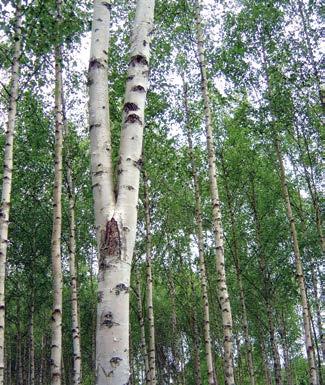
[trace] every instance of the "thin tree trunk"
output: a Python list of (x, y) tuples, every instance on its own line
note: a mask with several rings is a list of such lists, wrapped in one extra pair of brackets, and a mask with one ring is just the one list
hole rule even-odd
[(321, 344), (321, 348), (322, 360), (325, 361), (325, 334), (323, 329), (321, 311), (321, 303), (318, 293), (318, 282), (317, 275), (315, 271), (315, 267), (312, 263), (311, 270), (313, 289), (313, 293), (314, 299), (316, 306), (317, 330), (318, 328), (319, 339)]
[[(82, 381), (81, 372), (81, 358), (80, 335), (79, 317), (78, 298), (77, 272), (76, 263), (76, 234), (75, 211), (75, 192), (69, 148), (67, 151), (67, 175), (68, 193), (69, 215), (69, 262), (70, 274), (71, 296), (71, 305), (72, 327), (73, 351), (73, 373), (72, 375), (73, 385), (81, 385)], [(68, 135), (68, 125), (64, 112), (64, 117), (65, 135)], [(63, 111), (65, 111), (64, 98), (63, 100)], [(63, 97), (63, 88), (61, 91)]]
[(273, 320), (272, 308), (269, 300), (267, 300), (267, 312), (269, 331), (270, 340), (271, 348), (273, 359), (274, 370), (275, 382), (276, 385), (282, 385), (281, 368), (280, 356), (279, 353), (276, 338), (275, 330)]
[[(52, 335), (51, 336), (51, 385), (61, 385), (62, 377), (61, 371), (62, 351), (62, 279), (61, 256), (61, 237), (62, 215), (61, 199), (62, 191), (62, 158), (63, 136), (63, 129), (62, 92), (62, 55), (60, 45), (55, 46), (55, 158), (53, 206), (53, 221), (51, 247), (53, 284), (53, 306), (51, 322)], [(61, 12), (62, 0), (57, 0), (56, 4), (57, 8), (57, 16), (58, 30), (62, 17)]]
[(208, 384), (212, 385), (216, 385), (212, 353), (210, 327), (210, 313), (208, 293), (204, 251), (204, 243), (202, 221), (202, 219), (200, 189), (199, 184), (196, 165), (194, 157), (192, 135), (188, 105), (187, 84), (184, 82), (184, 107), (186, 122), (186, 126), (188, 145), (188, 150), (190, 159), (192, 176), (193, 180), (195, 197), (195, 217), (197, 238), (199, 258), (200, 279), (201, 285), (203, 307), (204, 327), (204, 331), (205, 351), (207, 364), (208, 378)]
[(226, 385), (231, 385), (235, 384), (233, 365), (233, 347), (232, 324), (232, 316), (226, 277), (224, 253), (223, 232), (219, 194), (218, 192), (216, 159), (213, 138), (212, 119), (211, 114), (207, 80), (207, 75), (204, 46), (203, 41), (202, 24), (200, 10), (200, 0), (196, 0), (196, 7), (197, 43), (198, 47), (199, 61), (201, 73), (202, 88), (205, 116), (206, 134), (208, 158), (210, 187), (213, 213), (213, 224), (216, 252), (216, 268), (218, 276), (218, 294), (222, 317), (223, 333), (225, 379)]
[(21, 308), (17, 307), (17, 326), (16, 324), (17, 330), (17, 340), (16, 361), (16, 375), (17, 385), (23, 385), (23, 381), (22, 360), (22, 338), (20, 320), (20, 309)]
[(306, 16), (304, 10), (304, 5), (302, 1), (298, 0), (297, 3), (299, 12), (302, 22), (308, 54), (308, 58), (312, 67), (317, 83), (318, 90), (320, 101), (323, 111), (324, 114), (325, 112), (325, 93), (324, 84), (322, 83), (322, 79), (318, 71), (317, 65), (315, 59), (308, 30), (308, 27), (310, 30), (308, 18)]
[(41, 355), (40, 362), (39, 381), (39, 385), (42, 385), (44, 382), (45, 377), (46, 379), (46, 372), (45, 374), (46, 368), (46, 338), (43, 334), (41, 341)]
[[(298, 239), (298, 235), (296, 229), (295, 219), (292, 212), (291, 201), (286, 178), (286, 172), (282, 154), (280, 141), (278, 133), (274, 130), (273, 137), (273, 142), (279, 169), (281, 186), (283, 197), (285, 203), (288, 221), (290, 226), (290, 231), (296, 266), (296, 277), (299, 288), (301, 304), (303, 312), (303, 319), (305, 343), (309, 369), (309, 375), (310, 385), (318, 385), (316, 362), (311, 327), (311, 321), (304, 275)], [(271, 84), (269, 76), (269, 67), (267, 55), (264, 45), (263, 36), (261, 36), (262, 58), (267, 86), (267, 91), (268, 95), (271, 95)], [(272, 116), (272, 123), (274, 124), (276, 116)], [(269, 101), (272, 113), (272, 107), (271, 100)]]
[(137, 297), (138, 313), (139, 321), (141, 336), (141, 348), (144, 360), (145, 374), (145, 381), (147, 385), (151, 384), (150, 383), (149, 368), (149, 364), (147, 348), (145, 332), (145, 325), (143, 313), (142, 297), (141, 288), (140, 278), (138, 272), (137, 274), (137, 289), (136, 293)]
[(69, 261), (70, 271), (71, 293), (71, 302), (72, 324), (73, 352), (73, 385), (79, 385), (82, 383), (81, 376), (81, 358), (80, 335), (79, 319), (78, 298), (77, 272), (76, 265), (76, 236), (75, 213), (75, 194), (71, 167), (68, 160), (67, 174), (69, 195), (69, 229), (70, 233), (69, 242)]
[(279, 332), (281, 337), (283, 354), (284, 361), (284, 365), (286, 373), (287, 385), (293, 385), (292, 372), (290, 357), (289, 346), (287, 333), (286, 324), (283, 313), (281, 316), (281, 326)]
[(242, 363), (242, 361), (241, 346), (240, 341), (238, 337), (236, 339), (235, 337), (235, 342), (237, 349), (238, 354), (237, 367), (237, 374), (238, 372), (237, 378), (237, 382), (238, 384), (242, 384), (243, 382)]
[(153, 289), (152, 266), (152, 245), (151, 228), (150, 209), (150, 205), (148, 191), (148, 180), (147, 175), (145, 170), (144, 173), (143, 179), (144, 183), (144, 202), (145, 214), (146, 236), (146, 264), (147, 286), (147, 293), (146, 297), (147, 301), (147, 310), (149, 325), (149, 369), (150, 385), (156, 385), (156, 365), (155, 342), (155, 325), (154, 320), (153, 297)]
[(8, 117), (4, 150), (3, 178), (2, 183), (2, 189), (0, 209), (0, 385), (4, 385), (4, 376), (5, 364), (4, 360), (5, 340), (5, 284), (6, 268), (7, 248), (9, 243), (8, 236), (8, 231), (10, 212), (11, 193), (12, 187), (13, 163), (13, 149), (17, 103), (19, 84), (19, 73), (20, 65), (19, 61), (21, 53), (21, 27), (22, 23), (21, 0), (17, 0), (16, 3), (14, 49), (11, 72), (11, 78), (10, 93), (8, 109)]
[(96, 351), (96, 385), (120, 385), (129, 383), (129, 298), (130, 270), (135, 242), (140, 171), (144, 122), (144, 110), (148, 85), (150, 42), (150, 34), (153, 26), (154, 0), (138, 0), (131, 41), (131, 52), (127, 77), (118, 169), (117, 194), (116, 199), (114, 192), (111, 153), (111, 145), (108, 112), (107, 65), (107, 55), (111, 1), (95, 0), (94, 7), (90, 61), (89, 66), (89, 103), (92, 179), (99, 258)]
[(32, 302), (30, 312), (29, 336), (29, 384), (31, 385), (35, 385), (35, 353), (34, 332), (34, 299), (32, 299)]
[(259, 252), (259, 266), (261, 271), (263, 282), (263, 295), (266, 305), (266, 311), (268, 322), (268, 329), (273, 359), (275, 381), (277, 385), (282, 385), (281, 370), (281, 365), (280, 358), (276, 341), (271, 302), (272, 295), (271, 290), (271, 285), (270, 278), (267, 272), (266, 264), (266, 260), (262, 248), (261, 227), (257, 205), (254, 181), (252, 181), (252, 197), (251, 202), (253, 213), (256, 231), (256, 241), (258, 246)]
[(169, 276), (168, 278), (170, 286), (170, 294), (172, 309), (171, 319), (172, 325), (172, 335), (173, 337), (171, 351), (172, 349), (173, 363), (174, 367), (172, 371), (172, 375), (173, 381), (176, 385), (181, 385), (180, 376), (181, 378), (180, 367), (180, 348), (178, 328), (177, 320), (176, 305), (175, 301), (176, 295), (175, 287), (174, 285), (173, 278)]
[(234, 256), (236, 273), (239, 290), (240, 300), (242, 319), (242, 324), (244, 335), (245, 345), (245, 349), (247, 356), (247, 360), (248, 372), (250, 380), (251, 385), (255, 385), (255, 376), (253, 360), (252, 347), (249, 332), (247, 312), (244, 288), (243, 284), (241, 267), (239, 253), (239, 247), (236, 226), (235, 214), (231, 195), (228, 183), (227, 173), (223, 157), (222, 158), (222, 164), (224, 176), (224, 180), (227, 199), (228, 206), (231, 225), (233, 256)]
[(280, 171), (280, 178), (283, 196), (286, 204), (287, 215), (290, 226), (291, 238), (293, 246), (296, 265), (296, 275), (300, 293), (301, 303), (303, 311), (303, 319), (305, 339), (305, 344), (309, 368), (309, 377), (311, 385), (317, 385), (317, 371), (316, 367), (314, 346), (312, 337), (311, 324), (305, 281), (301, 258), (299, 245), (294, 216), (293, 215), (286, 177), (285, 169), (280, 147), (279, 139), (275, 137), (274, 143), (275, 149)]
[(11, 346), (9, 342), (7, 345), (6, 353), (6, 357), (7, 369), (5, 383), (7, 385), (11, 385), (12, 383), (12, 376), (11, 365), (12, 367), (11, 360)]
[[(195, 385), (202, 385), (201, 376), (201, 370), (200, 349), (200, 338), (198, 330), (196, 312), (194, 308), (191, 319), (192, 320), (193, 340), (193, 353), (194, 369), (194, 373)], [(192, 284), (192, 292), (194, 293), (193, 281)]]
[(268, 364), (268, 359), (266, 351), (265, 346), (263, 339), (263, 336), (261, 336), (261, 340), (260, 345), (262, 360), (263, 369), (265, 384), (268, 385), (272, 385), (272, 381), (270, 372)]

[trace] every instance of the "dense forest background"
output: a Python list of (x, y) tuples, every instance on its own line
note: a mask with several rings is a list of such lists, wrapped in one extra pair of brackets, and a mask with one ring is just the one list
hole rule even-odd
[[(201, 20), (196, 15), (196, 0), (156, 1), (150, 68), (150, 86), (147, 97), (138, 215), (138, 225), (130, 288), (130, 385), (152, 384), (147, 377), (150, 336), (153, 327), (157, 384), (199, 385), (210, 384), (207, 351), (207, 323), (215, 384), (225, 383), (222, 308), (217, 291), (219, 278), (216, 266), (205, 130), (206, 108), (202, 94), (202, 64), (197, 46), (200, 24), (205, 47), (206, 72), (223, 224), (225, 265), (233, 325), (233, 367), (237, 385), (312, 385), (306, 352), (302, 305), (309, 316), (318, 385), (325, 384), (324, 304), (325, 300), (324, 233), (324, 163), (324, 89), (320, 48), (324, 31), (320, 28), (322, 5), (319, 0), (260, 0), (202, 1)], [(5, 147), (6, 124), (11, 92), (12, 67), (15, 45), (20, 38), (21, 47), (14, 148), (14, 160), (5, 289), (5, 385), (50, 385), (52, 288), (51, 247), (55, 153), (55, 47), (62, 47), (64, 105), (63, 184), (61, 250), (63, 278), (63, 336), (62, 385), (75, 384), (73, 341), (80, 338), (81, 352), (82, 385), (94, 385), (98, 262), (90, 169), (87, 77), (93, 4), (89, 1), (62, 1), (62, 16), (58, 24), (55, 0), (1, 1), (0, 69), (1, 91), (0, 97), (1, 147)], [(136, 2), (116, 0), (111, 8), (111, 37), (108, 55), (110, 120), (112, 133), (113, 163), (117, 165), (131, 29)], [(71, 212), (75, 217), (75, 261), (71, 261)], [(77, 302), (80, 333), (75, 334), (71, 302)], [(304, 282), (308, 305), (301, 303), (301, 278)], [(297, 268), (297, 246), (298, 242), (302, 269)], [(17, 5), (21, 12), (21, 29), (17, 25)], [(76, 285), (77, 297), (71, 299), (71, 288)], [(148, 286), (152, 291), (153, 303), (148, 302)]]

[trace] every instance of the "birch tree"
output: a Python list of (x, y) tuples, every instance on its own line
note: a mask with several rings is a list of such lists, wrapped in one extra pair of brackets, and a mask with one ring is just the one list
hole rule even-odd
[(123, 113), (118, 166), (117, 170), (116, 197), (114, 192), (108, 105), (107, 72), (108, 68), (107, 56), (111, 2), (96, 0), (94, 4), (91, 49), (89, 68), (89, 110), (92, 180), (98, 248), (98, 298), (96, 348), (96, 385), (121, 385), (129, 382), (129, 302), (130, 268), (135, 242), (137, 215), (137, 208), (144, 122), (144, 112), (148, 83), (151, 32), (153, 26), (154, 0), (141, 0), (137, 2), (136, 12), (131, 39), (130, 60), (128, 67)]
[[(61, 238), (62, 216), (62, 166), (63, 130), (62, 88), (62, 55), (60, 43), (57, 42), (55, 49), (55, 156), (54, 179), (53, 206), (53, 221), (51, 245), (52, 268), (53, 280), (53, 303), (51, 323), (52, 334), (51, 347), (51, 385), (60, 385), (62, 378), (61, 366), (62, 356), (62, 279), (61, 256)], [(57, 0), (56, 4), (57, 10), (57, 22), (59, 28), (62, 18), (61, 9), (62, 5), (61, 0)]]
[(19, 88), (19, 77), (22, 33), (21, 34), (22, 20), (22, 5), (20, 0), (16, 2), (14, 45), (14, 53), (12, 61), (11, 74), (11, 81), (9, 97), (8, 112), (8, 117), (4, 150), (3, 176), (0, 212), (0, 385), (4, 385), (4, 376), (5, 364), (4, 360), (5, 340), (5, 286), (6, 266), (7, 248), (9, 243), (8, 236), (8, 230), (10, 215), (10, 210), (13, 170), (13, 151), (17, 105), (17, 101)]
[(201, 9), (200, 0), (196, 0), (196, 15), (197, 43), (201, 76), (202, 93), (204, 105), (206, 134), (210, 186), (212, 207), (214, 240), (215, 241), (216, 263), (216, 268), (218, 276), (218, 293), (222, 316), (224, 344), (224, 355), (225, 375), (226, 385), (232, 385), (235, 383), (233, 366), (233, 347), (232, 324), (232, 315), (226, 277), (224, 254), (223, 232), (220, 203), (218, 188), (215, 149), (213, 141), (212, 114), (211, 114), (209, 93), (208, 89), (206, 64), (204, 44), (201, 17)]

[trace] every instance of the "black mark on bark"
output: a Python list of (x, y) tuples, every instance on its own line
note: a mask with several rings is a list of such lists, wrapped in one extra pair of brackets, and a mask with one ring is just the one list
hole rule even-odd
[(137, 105), (134, 103), (127, 102), (129, 103), (125, 103), (124, 107), (124, 111), (127, 113), (131, 111), (135, 111), (139, 109)]
[(133, 67), (137, 64), (140, 64), (148, 66), (148, 60), (142, 55), (136, 55), (132, 57), (130, 61), (130, 65), (134, 66)]
[(125, 121), (125, 123), (139, 123), (141, 125), (143, 124), (139, 116), (135, 114), (131, 114), (129, 115), (128, 115)]

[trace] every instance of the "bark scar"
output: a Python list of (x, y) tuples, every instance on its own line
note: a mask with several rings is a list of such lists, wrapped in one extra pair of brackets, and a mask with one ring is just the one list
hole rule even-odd
[(101, 233), (101, 239), (100, 256), (101, 260), (100, 267), (106, 267), (105, 259), (108, 257), (113, 258), (121, 258), (121, 243), (120, 234), (117, 221), (113, 218), (106, 222), (106, 227)]

